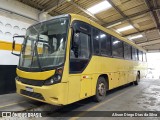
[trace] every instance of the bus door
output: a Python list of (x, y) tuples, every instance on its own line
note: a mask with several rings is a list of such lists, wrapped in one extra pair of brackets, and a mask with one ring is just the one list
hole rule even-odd
[(86, 24), (81, 22), (75, 22), (74, 26), (73, 27), (73, 31), (71, 44), (70, 55), (70, 73), (69, 82), (74, 81), (75, 83), (75, 85), (77, 85), (75, 89), (73, 89), (74, 93), (76, 90), (77, 94), (76, 96), (79, 95), (79, 98), (83, 98), (87, 97), (91, 95), (91, 82), (92, 84), (91, 78), (91, 74), (89, 73), (85, 73), (85, 70), (90, 60), (91, 54), (91, 40), (90, 29), (89, 25)]

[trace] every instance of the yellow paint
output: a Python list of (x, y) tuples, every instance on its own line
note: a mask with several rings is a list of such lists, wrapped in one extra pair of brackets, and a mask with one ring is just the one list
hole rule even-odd
[[(85, 98), (89, 96), (91, 96), (91, 82), (92, 84), (91, 80), (92, 81), (91, 77), (87, 78), (83, 78), (84, 75), (82, 75), (81, 79), (80, 83), (81, 82), (80, 96), (80, 98)], [(84, 76), (88, 76), (90, 75), (86, 75)]]
[(27, 85), (22, 83), (18, 81), (16, 81), (17, 90), (15, 91), (19, 94), (20, 94), (20, 90), (22, 89), (25, 90), (26, 88), (26, 86), (31, 87), (32, 87), (34, 92), (39, 93), (41, 93), (45, 99), (45, 101), (33, 98), (23, 95), (23, 96), (36, 100), (43, 102), (44, 102), (56, 105), (62, 105), (63, 102), (64, 105), (67, 104), (67, 100), (66, 97), (67, 99), (68, 87), (68, 83), (61, 83), (53, 85), (47, 86), (41, 86), (43, 87), (35, 86)]
[[(61, 83), (56, 84), (48, 86), (42, 86), (42, 87), (27, 85), (21, 83), (17, 81), (16, 82), (17, 89), (17, 93), (20, 93), (20, 89), (25, 89), (26, 86), (29, 86), (33, 88), (35, 92), (40, 93), (44, 96), (45, 100), (44, 102), (57, 105), (63, 105), (70, 104), (72, 103), (91, 96), (95, 95), (96, 91), (96, 86), (98, 77), (103, 74), (108, 75), (109, 85), (109, 90), (128, 83), (136, 80), (137, 71), (140, 70), (142, 78), (146, 73), (147, 63), (136, 61), (126, 60), (114, 58), (95, 56), (93, 55), (89, 63), (83, 73), (79, 74), (69, 74), (69, 56), (70, 48), (71, 32), (71, 28), (69, 28), (69, 31), (67, 44), (66, 59), (64, 65), (63, 75), (62, 78)], [(25, 78), (39, 80), (45, 80), (55, 74), (55, 70), (48, 71), (42, 72), (28, 72), (22, 71), (17, 69), (17, 72), (18, 76)], [(75, 20), (80, 20), (90, 24), (106, 32), (115, 36), (120, 39), (127, 42), (137, 48), (144, 51), (146, 50), (144, 50), (133, 43), (132, 43), (124, 38), (120, 37), (117, 33), (114, 33), (109, 30), (108, 30), (84, 17), (78, 15), (72, 14), (71, 15), (71, 23)], [(90, 77), (86, 78), (83, 78), (85, 75)], [(37, 100), (39, 99), (31, 98)]]
[[(10, 42), (0, 41), (0, 50), (7, 50), (11, 51), (12, 49), (12, 43)], [(20, 51), (21, 49), (21, 44), (16, 44), (15, 46), (15, 50), (13, 51)]]
[(54, 75), (55, 71), (56, 70), (52, 70), (43, 72), (27, 72), (17, 69), (16, 73), (17, 73), (18, 76), (24, 78), (28, 79), (41, 80), (45, 80), (49, 78)]

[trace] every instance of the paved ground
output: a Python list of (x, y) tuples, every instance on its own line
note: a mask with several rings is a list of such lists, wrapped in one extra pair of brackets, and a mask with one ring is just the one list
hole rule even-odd
[(0, 95), (0, 111), (23, 111), (34, 108), (38, 106), (45, 104), (40, 102), (34, 101), (19, 95), (15, 93), (13, 93), (11, 94)]
[[(108, 112), (106, 111), (160, 111), (160, 80), (141, 80), (141, 81), (138, 86), (130, 85), (125, 86), (117, 89), (115, 89), (107, 93), (107, 95), (104, 101), (99, 103), (97, 103), (93, 102), (91, 98), (80, 101), (67, 106), (65, 106), (59, 109), (58, 114), (58, 115), (63, 116), (58, 118), (54, 117), (50, 118), (52, 117), (41, 118), (41, 120), (65, 119), (76, 120), (74, 119), (94, 120), (92, 119), (99, 120), (105, 120), (106, 118), (106, 117), (103, 117)], [(5, 110), (11, 110), (16, 109), (16, 106), (20, 109), (24, 108), (30, 104), (33, 108), (37, 105), (42, 104), (40, 103), (28, 102), (28, 99), (19, 96), (19, 97), (15, 95), (16, 97), (12, 96), (13, 102), (14, 103), (15, 103), (18, 98), (18, 102), (23, 102), (18, 104), (14, 104), (9, 103), (9, 98), (12, 98), (9, 94), (7, 100), (0, 96), (0, 111)], [(126, 117), (128, 118), (120, 117), (107, 117), (107, 118), (107, 119), (116, 120), (129, 120), (127, 119), (136, 120), (160, 120), (160, 116), (159, 118), (155, 117), (146, 117), (148, 118), (141, 117), (136, 117), (132, 118)], [(84, 117), (89, 113), (85, 111), (96, 111), (91, 113), (91, 115), (98, 115), (103, 116), (101, 117)], [(53, 115), (55, 106), (48, 105), (48, 108), (53, 109), (48, 115), (51, 116)], [(64, 116), (62, 115), (67, 115), (72, 112), (77, 116), (75, 117), (63, 117)], [(66, 113), (61, 113), (64, 111), (69, 111)], [(43, 108), (41, 108), (40, 111), (42, 110), (43, 112)], [(74, 112), (76, 111), (82, 111), (80, 112)], [(99, 111), (104, 111), (102, 112), (97, 112)], [(7, 105), (6, 103), (8, 103), (8, 107)]]
[[(130, 111), (160, 111), (160, 80), (141, 80), (141, 81), (138, 86), (130, 85), (113, 90), (108, 93), (105, 100), (103, 102), (99, 103), (95, 103), (90, 99), (83, 100), (81, 101), (65, 107), (64, 106), (63, 110), (74, 111), (83, 111), (80, 113), (76, 115), (79, 117), (75, 117), (69, 118), (67, 119), (73, 120), (77, 119), (90, 120), (88, 119), (94, 120), (92, 119), (99, 120), (104, 120), (107, 118), (105, 117), (84, 117), (87, 113), (86, 111)], [(121, 117), (117, 118), (113, 117), (110, 117), (106, 119), (117, 120), (126, 120), (130, 119), (137, 120), (160, 120), (160, 118), (152, 117), (146, 117), (148, 118), (141, 117), (127, 118)], [(45, 118), (42, 120), (49, 120), (54, 118)], [(94, 113), (95, 115), (96, 113), (96, 112)], [(98, 115), (99, 113), (97, 112)]]

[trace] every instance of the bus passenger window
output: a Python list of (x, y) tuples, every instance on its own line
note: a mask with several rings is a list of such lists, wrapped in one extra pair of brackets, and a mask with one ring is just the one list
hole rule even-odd
[(111, 36), (105, 33), (101, 32), (100, 36), (101, 46), (101, 54), (104, 55), (111, 56), (111, 38), (110, 40)]
[(112, 37), (112, 54), (114, 57), (118, 57), (123, 58), (123, 42), (118, 39), (114, 37)]
[(97, 55), (99, 54), (99, 43), (100, 35), (100, 31), (97, 29), (93, 28), (93, 44), (94, 54)]
[(90, 54), (90, 50), (89, 41), (90, 37), (89, 39), (89, 35), (82, 33), (75, 33), (74, 35), (74, 39), (73, 44), (71, 50), (71, 57), (73, 57), (83, 59), (88, 59)]
[(132, 48), (132, 59), (134, 60), (138, 60), (137, 53), (137, 48), (136, 50), (133, 46)]
[(73, 38), (72, 42), (72, 46), (70, 52), (70, 73), (78, 73), (83, 71), (89, 61), (90, 53), (90, 36), (87, 34), (80, 32), (76, 33), (75, 32)]
[(125, 43), (124, 44), (124, 58), (127, 59), (131, 59), (131, 46), (129, 44)]

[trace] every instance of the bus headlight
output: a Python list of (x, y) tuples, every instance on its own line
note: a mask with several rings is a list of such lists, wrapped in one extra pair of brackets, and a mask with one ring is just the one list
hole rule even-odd
[(57, 80), (57, 82), (61, 80), (61, 75), (57, 74), (54, 76), (54, 81), (56, 82)]
[(54, 84), (54, 80), (55, 79), (51, 78), (47, 80), (45, 80), (44, 85), (50, 85)]
[(57, 74), (55, 74), (55, 75), (47, 80), (45, 80), (44, 85), (50, 85), (58, 83), (61, 81), (61, 75)]
[(59, 68), (61, 69), (57, 69), (55, 75), (47, 80), (45, 80), (44, 85), (50, 85), (55, 84), (60, 82), (62, 77), (63, 69)]

